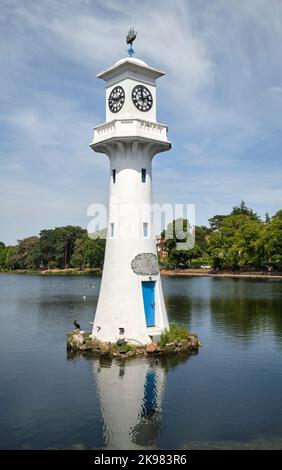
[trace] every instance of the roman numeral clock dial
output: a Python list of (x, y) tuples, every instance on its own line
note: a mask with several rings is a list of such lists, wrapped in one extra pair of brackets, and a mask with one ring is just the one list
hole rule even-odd
[(153, 100), (152, 96), (149, 90), (149, 89), (142, 85), (139, 85), (135, 86), (132, 92), (132, 100), (134, 104), (137, 109), (143, 112), (149, 111), (152, 108)]
[(108, 101), (109, 108), (111, 112), (116, 113), (121, 109), (124, 103), (125, 98), (125, 94), (124, 89), (120, 86), (116, 86), (111, 92)]

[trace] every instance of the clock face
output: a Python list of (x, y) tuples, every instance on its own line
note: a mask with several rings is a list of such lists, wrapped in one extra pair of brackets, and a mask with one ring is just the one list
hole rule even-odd
[(122, 107), (124, 103), (125, 98), (125, 94), (124, 89), (120, 86), (116, 86), (111, 92), (108, 101), (109, 108), (113, 113), (117, 113)]
[(144, 112), (148, 111), (152, 108), (153, 100), (152, 96), (149, 90), (149, 89), (142, 85), (139, 85), (135, 86), (132, 92), (132, 98), (133, 102), (137, 109)]

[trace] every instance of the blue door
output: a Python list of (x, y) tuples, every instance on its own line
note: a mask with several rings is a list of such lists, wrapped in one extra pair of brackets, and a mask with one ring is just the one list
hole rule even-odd
[(155, 326), (155, 282), (153, 281), (143, 281), (142, 284), (142, 290), (144, 307), (146, 319), (146, 322), (148, 327)]

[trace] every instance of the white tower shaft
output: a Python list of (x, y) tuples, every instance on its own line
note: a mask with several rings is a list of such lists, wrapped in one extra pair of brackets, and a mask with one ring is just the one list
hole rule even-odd
[[(128, 341), (145, 344), (158, 337), (163, 329), (168, 327), (168, 323), (158, 266), (156, 245), (153, 230), (152, 195), (152, 160), (155, 154), (170, 149), (170, 144), (167, 139), (167, 127), (150, 120), (145, 120), (140, 112), (134, 111), (134, 115), (130, 118), (130, 93), (125, 93), (124, 110), (119, 112), (119, 119), (115, 119), (95, 128), (93, 142), (91, 146), (95, 151), (104, 153), (109, 157), (111, 170), (107, 239), (104, 265), (100, 293), (93, 328), (93, 336), (103, 341), (115, 342), (120, 337), (124, 337)], [(116, 69), (112, 67), (116, 79), (107, 92), (108, 96), (113, 87), (126, 81), (126, 90), (136, 86), (136, 77), (128, 76), (126, 67), (116, 78)], [(138, 83), (144, 83), (144, 74), (154, 70), (137, 62), (137, 68), (142, 68)], [(126, 59), (130, 76), (132, 65), (136, 67), (136, 59)]]

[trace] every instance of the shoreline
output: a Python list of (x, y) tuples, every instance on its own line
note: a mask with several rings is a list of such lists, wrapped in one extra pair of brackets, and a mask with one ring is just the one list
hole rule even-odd
[(8, 270), (0, 270), (0, 274), (13, 274), (28, 275), (51, 276), (88, 276), (90, 275), (101, 276), (102, 272), (100, 269), (94, 270), (96, 269), (90, 269), (80, 270), (72, 268), (67, 268), (67, 269), (33, 270), (16, 269), (7, 271)]
[[(275, 279), (282, 280), (282, 272), (275, 273), (263, 272), (258, 271), (250, 272), (238, 272), (226, 271), (214, 272), (213, 270), (197, 269), (191, 268), (186, 270), (167, 270), (161, 269), (160, 272), (161, 276), (182, 277), (190, 276), (207, 277), (239, 278), (271, 279)], [(4, 270), (0, 270), (0, 274), (15, 274), (28, 275), (51, 276), (101, 276), (103, 272), (99, 269), (95, 270), (91, 269), (79, 270), (72, 268), (66, 269), (38, 270), (22, 270), (24, 269), (6, 271)]]
[(269, 279), (277, 279), (282, 280), (282, 273), (271, 273), (259, 271), (249, 272), (239, 272), (225, 271), (215, 272), (212, 270), (196, 269), (192, 269), (182, 270), (161, 270), (160, 273), (163, 276), (181, 277), (190, 276), (215, 277), (232, 278), (248, 278)]

